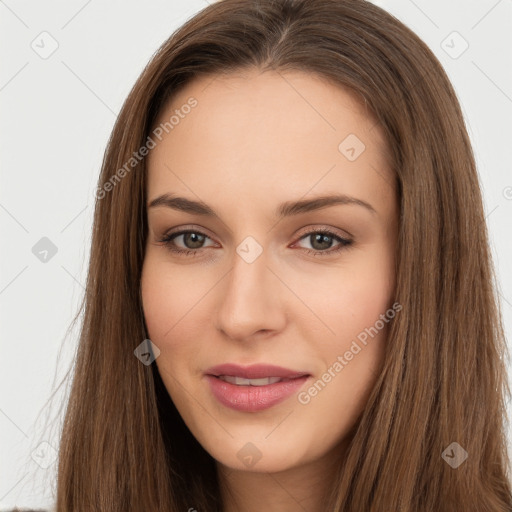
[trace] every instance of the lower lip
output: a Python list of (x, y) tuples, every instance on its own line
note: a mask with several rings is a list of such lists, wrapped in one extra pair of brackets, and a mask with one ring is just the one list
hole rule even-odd
[(211, 375), (206, 375), (211, 391), (220, 403), (228, 407), (239, 411), (252, 412), (263, 410), (271, 407), (283, 401), (301, 388), (304, 383), (308, 380), (309, 376), (305, 376), (262, 386), (241, 386), (229, 383)]

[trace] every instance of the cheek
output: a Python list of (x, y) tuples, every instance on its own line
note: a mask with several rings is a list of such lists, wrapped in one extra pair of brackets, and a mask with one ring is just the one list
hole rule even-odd
[(182, 324), (187, 322), (189, 315), (193, 315), (194, 305), (198, 303), (208, 288), (207, 284), (203, 278), (199, 278), (197, 273), (182, 271), (177, 267), (169, 264), (162, 255), (153, 253), (150, 249), (145, 259), (142, 271), (141, 282), (141, 292), (144, 314), (149, 335), (156, 340), (172, 340), (174, 331)]
[(308, 273), (303, 271), (300, 278), (295, 281), (300, 284), (296, 294), (304, 298), (304, 302), (315, 315), (319, 330), (328, 343), (329, 339), (338, 348), (367, 328), (371, 327), (391, 306), (394, 287), (394, 275), (393, 262), (384, 252), (374, 253), (370, 251), (363, 251), (353, 254), (341, 265), (335, 268), (323, 269)]
[(175, 300), (169, 290), (165, 275), (159, 272), (157, 267), (147, 258), (144, 264), (141, 279), (141, 293), (144, 316), (148, 332), (148, 337), (155, 342), (163, 337), (165, 333), (173, 325), (173, 319), (171, 316)]
[(209, 316), (207, 309), (208, 305), (208, 292), (214, 285), (217, 279), (209, 273), (194, 272), (190, 266), (188, 270), (182, 270), (172, 265), (160, 256), (155, 254), (148, 254), (145, 260), (141, 278), (141, 292), (144, 316), (146, 324), (148, 337), (157, 345), (161, 352), (161, 356), (156, 361), (160, 369), (164, 364), (167, 371), (177, 372), (194, 362), (197, 355), (202, 349), (200, 341), (204, 339), (204, 335)]

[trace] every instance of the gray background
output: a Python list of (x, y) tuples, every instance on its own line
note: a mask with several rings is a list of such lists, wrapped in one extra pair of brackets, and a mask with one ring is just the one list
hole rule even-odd
[[(54, 502), (51, 492), (56, 470), (55, 458), (63, 403), (68, 390), (56, 387), (70, 366), (76, 345), (77, 329), (68, 329), (82, 296), (87, 266), (95, 187), (105, 146), (117, 114), (132, 85), (155, 50), (183, 22), (208, 4), (205, 0), (185, 1), (30, 1), (0, 0), (0, 47), (1, 155), (0, 226), (2, 241), (0, 285), (1, 326), (0, 399), (0, 508), (5, 509), (15, 506), (49, 507)], [(423, 0), (375, 1), (413, 29), (435, 52), (453, 82), (462, 105), (477, 158), (509, 344), (512, 330), (512, 182), (510, 145), (512, 140), (512, 0), (432, 1)], [(42, 248), (50, 249), (44, 263), (37, 254)], [(47, 402), (54, 391), (54, 402)]]

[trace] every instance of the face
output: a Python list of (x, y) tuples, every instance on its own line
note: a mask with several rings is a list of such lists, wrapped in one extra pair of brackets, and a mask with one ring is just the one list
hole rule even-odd
[[(183, 88), (161, 112), (152, 137), (156, 145), (148, 154), (147, 197), (148, 236), (141, 284), (142, 301), (149, 338), (161, 351), (155, 362), (167, 390), (187, 426), (204, 448), (223, 466), (254, 471), (282, 471), (325, 458), (344, 441), (362, 412), (382, 362), (389, 325), (399, 308), (393, 306), (395, 252), (397, 233), (397, 201), (383, 133), (353, 94), (318, 77), (297, 71), (282, 73), (253, 70), (220, 77), (201, 78)], [(253, 365), (276, 365), (289, 372), (264, 367), (250, 374)], [(228, 362), (239, 368), (211, 368)], [(259, 380), (233, 379), (237, 374)], [(168, 122), (165, 130), (156, 126)]]

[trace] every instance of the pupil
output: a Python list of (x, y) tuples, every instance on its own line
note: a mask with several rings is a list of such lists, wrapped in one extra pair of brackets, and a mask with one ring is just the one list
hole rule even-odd
[(200, 248), (204, 238), (203, 236), (196, 233), (186, 233), (184, 236), (185, 245), (190, 245), (186, 242), (191, 239), (192, 239), (192, 247), (189, 248)]
[[(314, 243), (312, 243), (312, 245), (316, 250), (323, 249), (328, 249), (330, 244), (330, 240), (331, 236), (330, 235), (322, 234), (311, 235), (314, 237)], [(315, 248), (315, 244), (317, 241), (324, 244), (323, 246), (317, 247)]]

